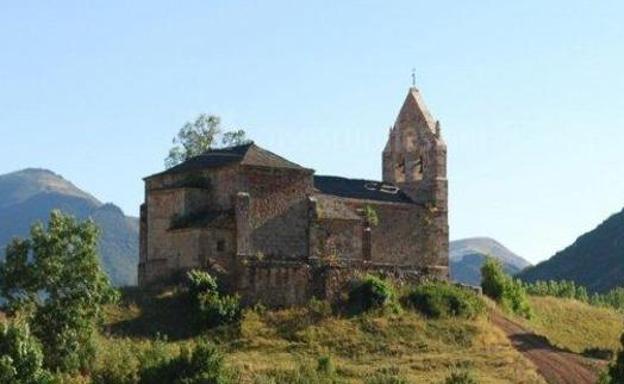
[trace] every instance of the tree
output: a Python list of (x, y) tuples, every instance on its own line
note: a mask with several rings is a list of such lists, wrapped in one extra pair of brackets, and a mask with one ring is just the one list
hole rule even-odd
[(40, 344), (31, 334), (28, 324), (21, 321), (6, 323), (0, 325), (0, 382), (6, 384), (39, 384), (51, 382), (51, 375), (47, 371), (43, 369), (43, 352)]
[(6, 300), (10, 312), (22, 312), (29, 320), (34, 334), (42, 344), (45, 358), (45, 365), (52, 370), (71, 372), (88, 367), (94, 358), (95, 350), (93, 337), (98, 324), (102, 317), (102, 305), (115, 299), (116, 293), (100, 266), (97, 250), (98, 228), (92, 221), (78, 222), (72, 217), (53, 210), (46, 228), (42, 223), (32, 225), (29, 239), (15, 239), (7, 246), (5, 262), (0, 263), (0, 292)]
[(191, 158), (199, 155), (216, 146), (217, 139), (221, 134), (221, 141), (222, 145), (227, 146), (239, 145), (247, 143), (246, 135), (244, 130), (238, 130), (222, 132), (221, 121), (218, 116), (205, 114), (200, 114), (194, 121), (185, 123), (173, 140), (174, 147), (169, 151), (169, 155), (165, 160), (165, 164), (166, 168), (170, 168)]
[(490, 297), (499, 303), (504, 308), (516, 314), (527, 318), (531, 318), (532, 312), (526, 293), (525, 289), (520, 281), (514, 279), (505, 273), (502, 266), (502, 263), (498, 260), (488, 257), (481, 268), (482, 281), (481, 286), (484, 294)]

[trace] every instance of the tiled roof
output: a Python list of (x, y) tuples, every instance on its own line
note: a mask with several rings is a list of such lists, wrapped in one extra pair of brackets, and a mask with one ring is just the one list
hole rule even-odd
[(303, 167), (271, 152), (260, 147), (251, 142), (247, 144), (232, 147), (217, 149), (212, 149), (200, 155), (191, 158), (163, 172), (156, 174), (161, 175), (169, 174), (220, 167), (238, 163), (244, 165), (278, 168), (285, 168), (305, 170)]
[(414, 203), (405, 193), (396, 187), (390, 184), (376, 181), (357, 179), (351, 179), (333, 176), (314, 176), (314, 186), (320, 193), (335, 196), (349, 198), (382, 201), (387, 202), (410, 203)]

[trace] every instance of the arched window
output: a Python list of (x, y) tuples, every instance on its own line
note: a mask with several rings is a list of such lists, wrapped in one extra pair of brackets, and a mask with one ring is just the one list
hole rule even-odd
[(395, 179), (394, 177), (396, 183), (400, 183), (405, 182), (406, 172), (406, 168), (405, 159), (403, 155), (400, 155), (395, 164), (395, 170), (394, 168), (395, 177)]

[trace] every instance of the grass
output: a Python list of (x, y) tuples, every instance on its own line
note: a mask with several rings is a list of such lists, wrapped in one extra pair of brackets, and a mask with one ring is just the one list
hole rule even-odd
[(534, 312), (532, 320), (517, 319), (537, 333), (548, 338), (552, 344), (576, 353), (581, 353), (592, 348), (605, 349), (616, 351), (619, 346), (619, 338), (624, 329), (624, 316), (620, 313), (610, 309), (593, 306), (573, 299), (566, 299), (550, 297), (543, 297), (531, 296), (530, 303)]
[[(365, 383), (373, 377), (391, 372), (411, 383), (440, 383), (452, 372), (458, 369), (469, 369), (480, 383), (544, 383), (536, 373), (533, 366), (512, 347), (504, 335), (483, 316), (472, 319), (428, 319), (412, 311), (402, 311), (396, 314), (380, 311), (350, 317), (320, 314), (307, 308), (293, 308), (284, 310), (247, 310), (239, 329), (215, 329), (204, 334), (224, 351), (227, 365), (240, 371), (240, 383), (257, 383), (269, 377), (279, 377), (284, 373), (299, 371), (303, 367), (316, 367), (319, 357), (330, 356), (338, 379), (348, 383)], [(168, 338), (167, 347), (173, 350), (186, 343), (193, 343), (199, 335), (192, 335), (185, 329), (183, 307), (171, 292), (148, 299), (135, 297), (119, 306), (109, 308), (108, 336), (101, 339), (103, 350), (149, 348), (156, 333)], [(168, 320), (153, 322), (159, 312)], [(173, 321), (179, 311), (178, 322)], [(143, 328), (149, 322), (149, 330)]]

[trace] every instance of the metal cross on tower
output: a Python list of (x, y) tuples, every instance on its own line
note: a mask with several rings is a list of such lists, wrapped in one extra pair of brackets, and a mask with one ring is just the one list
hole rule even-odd
[(415, 68), (412, 68), (412, 75), (411, 73), (412, 81), (412, 87), (416, 87), (415, 86), (416, 81)]

